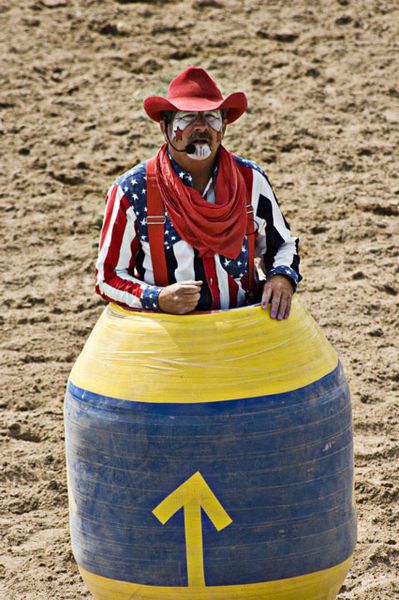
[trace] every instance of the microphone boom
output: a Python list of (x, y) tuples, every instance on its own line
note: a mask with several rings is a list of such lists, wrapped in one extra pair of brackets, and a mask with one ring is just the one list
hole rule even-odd
[(179, 149), (174, 146), (169, 137), (167, 127), (167, 123), (165, 123), (165, 131), (166, 137), (169, 143), (173, 149), (177, 152), (184, 152), (189, 155), (191, 154), (195, 154), (196, 150), (195, 144), (191, 143), (187, 144), (184, 149)]

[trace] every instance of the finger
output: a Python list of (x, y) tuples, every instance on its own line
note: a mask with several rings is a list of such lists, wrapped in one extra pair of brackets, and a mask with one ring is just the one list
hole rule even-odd
[(182, 284), (177, 287), (177, 293), (188, 294), (196, 293), (200, 293), (201, 291), (201, 286), (196, 285), (192, 284)]
[(280, 320), (284, 319), (286, 311), (287, 305), (287, 296), (283, 294), (281, 295), (280, 302), (277, 317), (278, 320)]
[(188, 286), (186, 285), (192, 286), (201, 287), (203, 283), (203, 281), (199, 280), (188, 280), (184, 281), (178, 282), (179, 286)]
[(197, 304), (197, 302), (182, 302), (180, 299), (180, 302), (177, 302), (174, 307), (176, 314), (185, 314), (190, 312), (194, 310)]
[(271, 318), (276, 318), (277, 316), (280, 304), (281, 293), (274, 291), (272, 299), (272, 304), (271, 308), (270, 313)]
[(287, 305), (284, 317), (284, 319), (287, 319), (289, 316), (291, 308), (292, 296), (290, 295), (287, 301)]
[(186, 314), (190, 312), (191, 312), (191, 308), (189, 307), (184, 306), (180, 306), (175, 310), (175, 314), (182, 315)]
[(195, 310), (198, 304), (198, 300), (196, 300), (192, 302), (185, 302), (179, 305), (182, 311), (181, 315), (182, 314), (183, 314), (191, 312)]
[(187, 301), (183, 304), (186, 306), (190, 308), (191, 309), (195, 308), (198, 305), (199, 297), (197, 298), (192, 299), (194, 300)]
[(262, 309), (267, 309), (272, 293), (272, 287), (269, 285), (265, 284), (265, 285), (262, 296), (261, 305)]
[(186, 292), (186, 291), (180, 294), (178, 299), (180, 303), (190, 305), (194, 303), (195, 304), (199, 301), (200, 297), (200, 293), (196, 287), (195, 291), (191, 293)]
[(177, 293), (179, 297), (184, 298), (190, 298), (193, 296), (200, 296), (200, 289), (196, 286), (190, 286), (192, 287), (188, 287), (180, 288)]

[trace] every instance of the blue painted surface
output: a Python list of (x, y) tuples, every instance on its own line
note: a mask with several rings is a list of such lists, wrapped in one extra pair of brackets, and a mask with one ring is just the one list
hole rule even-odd
[(78, 511), (71, 518), (72, 544), (77, 562), (87, 570), (110, 578), (150, 585), (187, 586), (187, 579), (183, 511), (179, 511), (164, 526), (151, 513), (159, 502), (198, 470), (232, 519), (232, 524), (218, 533), (203, 513), (204, 562), (207, 585), (229, 585), (273, 580), (297, 576), (331, 567), (345, 560), (353, 551), (356, 535), (356, 520), (352, 500), (353, 465), (350, 398), (342, 370), (339, 365), (334, 372), (305, 387), (288, 393), (221, 402), (186, 404), (153, 404), (119, 400), (90, 393), (69, 383), (65, 406), (67, 455), (70, 480)]

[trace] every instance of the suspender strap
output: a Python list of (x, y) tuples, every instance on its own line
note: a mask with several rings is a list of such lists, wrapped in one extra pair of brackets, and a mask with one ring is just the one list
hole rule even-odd
[(156, 162), (154, 157), (146, 162), (147, 192), (147, 220), (149, 244), (155, 284), (159, 286), (167, 286), (169, 282), (164, 243), (164, 227), (166, 220), (164, 212), (164, 205), (156, 182), (155, 169)]
[(247, 190), (247, 203), (246, 207), (247, 219), (247, 227), (246, 231), (248, 243), (248, 292), (255, 292), (255, 276), (254, 269), (256, 226), (252, 203), (252, 193), (253, 173), (252, 168), (241, 165), (238, 166), (244, 179)]

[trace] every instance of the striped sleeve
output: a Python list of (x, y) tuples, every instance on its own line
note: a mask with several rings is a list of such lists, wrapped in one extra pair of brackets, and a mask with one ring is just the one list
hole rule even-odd
[(99, 253), (96, 268), (96, 292), (107, 301), (116, 302), (131, 308), (143, 308), (149, 310), (158, 310), (158, 297), (161, 289), (156, 286), (147, 284), (134, 276), (135, 268), (135, 261), (139, 246), (136, 228), (136, 216), (133, 208), (124, 194), (122, 189), (116, 182), (110, 189), (106, 197), (106, 205), (102, 229), (100, 237)]
[(291, 234), (290, 228), (281, 211), (277, 200), (268, 179), (264, 173), (254, 169), (253, 194), (253, 204), (258, 230), (256, 245), (256, 256), (263, 258), (266, 277), (269, 278), (275, 275), (284, 275), (290, 278), (295, 288), (302, 278), (299, 272), (300, 259), (298, 250), (299, 246), (299, 240)]

